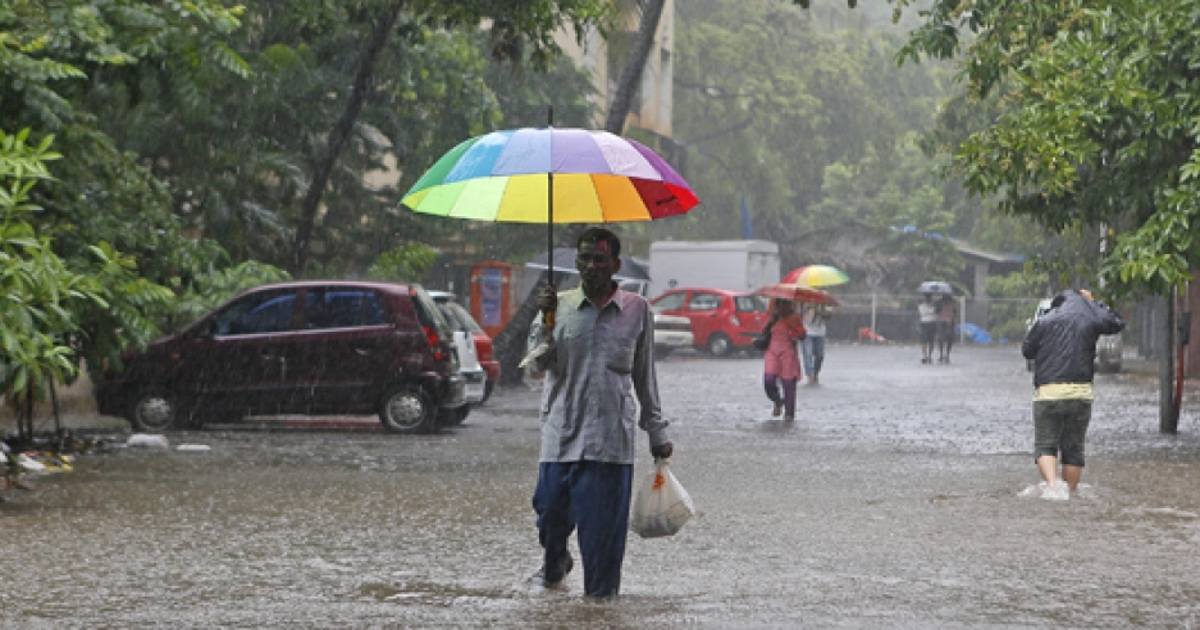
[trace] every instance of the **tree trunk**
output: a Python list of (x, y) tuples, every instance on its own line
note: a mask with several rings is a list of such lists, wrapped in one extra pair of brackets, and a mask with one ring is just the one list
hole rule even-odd
[(387, 43), (398, 17), (403, 1), (392, 4), (386, 13), (380, 16), (367, 42), (354, 78), (350, 95), (344, 110), (329, 134), (324, 150), (314, 165), (312, 179), (304, 199), (297, 227), (290, 271), (295, 278), (303, 277), (316, 216), (325, 189), (338, 156), (346, 142), (361, 111), (372, 83), (374, 71), (379, 55)]
[(519, 365), (526, 352), (529, 332), (533, 321), (537, 315), (537, 297), (547, 285), (549, 276), (548, 270), (536, 284), (505, 327), (493, 340), (494, 352), (501, 364), (501, 379), (499, 384), (503, 386), (519, 385), (524, 382), (522, 370)]
[(621, 134), (632, 105), (633, 98), (641, 83), (646, 63), (653, 46), (655, 37), (665, 5), (666, 0), (648, 0), (643, 10), (636, 38), (628, 59), (619, 79), (617, 91), (612, 101), (604, 129), (615, 134)]

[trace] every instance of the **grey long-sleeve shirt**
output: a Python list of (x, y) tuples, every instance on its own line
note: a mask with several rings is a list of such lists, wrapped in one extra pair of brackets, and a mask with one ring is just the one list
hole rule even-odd
[(559, 294), (551, 351), (537, 360), (537, 367), (547, 371), (541, 407), (542, 436), (540, 462), (571, 462), (584, 460), (625, 464), (634, 464), (635, 431), (638, 426), (647, 432), (652, 447), (669, 442), (665, 429), (669, 424), (661, 415), (653, 354), (653, 314), (645, 298), (618, 289), (603, 307), (597, 311), (579, 288)]

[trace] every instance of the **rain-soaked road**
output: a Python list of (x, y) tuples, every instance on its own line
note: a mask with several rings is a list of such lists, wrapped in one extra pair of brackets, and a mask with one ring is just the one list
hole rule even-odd
[[(653, 628), (1197, 628), (1200, 621), (1200, 428), (1189, 396), (1177, 438), (1158, 434), (1156, 379), (1150, 375), (1099, 376), (1083, 496), (1064, 503), (1017, 497), (1037, 476), (1031, 457), (1031, 386), (1016, 349), (956, 348), (954, 365), (920, 366), (915, 348), (832, 345), (820, 387), (801, 387), (802, 412), (793, 426), (774, 421), (760, 389), (760, 360), (675, 355), (660, 363), (660, 386), (677, 449), (671, 466), (696, 501), (698, 515), (675, 538), (643, 540), (630, 536), (622, 597), (604, 603), (583, 599), (579, 572), (569, 575), (565, 591), (529, 588), (539, 555), (529, 500), (534, 480), (537, 441), (536, 396), (526, 390), (504, 390), (457, 429), (434, 436), (407, 437), (360, 431), (213, 430), (170, 434), (172, 444), (201, 443), (211, 452), (120, 448), (81, 457), (75, 473), (33, 478), (36, 489), (0, 505), (0, 625), (6, 628), (275, 628)], [(642, 434), (637, 479), (651, 463)]]

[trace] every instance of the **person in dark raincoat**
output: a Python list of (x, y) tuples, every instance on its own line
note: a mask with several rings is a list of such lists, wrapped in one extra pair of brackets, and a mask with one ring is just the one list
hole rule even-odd
[[(1118, 333), (1126, 326), (1120, 316), (1105, 304), (1094, 300), (1087, 290), (1066, 290), (1053, 297), (1050, 310), (1036, 321), (1023, 342), (1022, 351), (1025, 358), (1034, 361), (1034, 377), (1035, 394), (1033, 399), (1035, 461), (1043, 480), (1039, 490), (1042, 499), (1066, 500), (1077, 489), (1084, 465), (1084, 444), (1092, 409), (1094, 362), (1098, 336)], [(1060, 461), (1062, 469), (1060, 479), (1058, 468)]]

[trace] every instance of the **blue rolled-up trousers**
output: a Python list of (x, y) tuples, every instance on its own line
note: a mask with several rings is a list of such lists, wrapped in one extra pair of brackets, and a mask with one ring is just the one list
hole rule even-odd
[(572, 462), (541, 462), (532, 504), (536, 513), (540, 542), (544, 550), (544, 566), (555, 567), (568, 552), (567, 546), (570, 535), (577, 528), (579, 550), (582, 562), (585, 595), (599, 597), (613, 596), (619, 593), (632, 488), (633, 465), (585, 461)]

